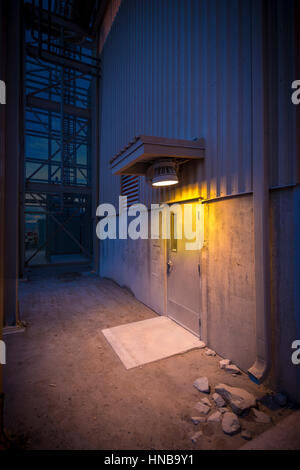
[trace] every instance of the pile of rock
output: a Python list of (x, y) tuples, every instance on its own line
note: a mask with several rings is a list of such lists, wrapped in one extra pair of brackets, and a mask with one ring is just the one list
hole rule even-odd
[[(271, 419), (268, 415), (257, 409), (257, 401), (253, 394), (241, 388), (231, 386), (221, 383), (215, 386), (215, 391), (211, 396), (212, 402), (208, 397), (204, 397), (194, 406), (197, 413), (191, 418), (193, 423), (197, 425), (201, 423), (216, 423), (221, 422), (223, 432), (228, 435), (233, 435), (241, 431), (241, 425), (238, 417), (252, 408), (255, 421), (261, 423), (270, 423)], [(202, 393), (210, 394), (211, 388), (207, 377), (199, 377), (193, 384), (196, 389)], [(248, 440), (252, 438), (251, 431), (243, 429), (241, 435), (243, 438)], [(192, 441), (196, 442), (203, 433), (199, 432), (192, 436)]]
[(255, 396), (242, 388), (232, 387), (222, 383), (215, 386), (215, 392), (219, 394), (223, 399), (231, 408), (235, 414), (240, 415), (245, 411), (251, 408), (256, 407), (257, 404)]
[[(220, 422), (224, 433), (231, 436), (240, 432), (242, 437), (247, 440), (252, 439), (252, 434), (250, 430), (246, 429), (242, 429), (239, 418), (243, 414), (250, 411), (255, 422), (269, 425), (272, 421), (269, 415), (258, 409), (258, 402), (253, 394), (244, 389), (221, 383), (214, 387), (214, 392), (211, 396), (211, 387), (207, 377), (199, 377), (194, 381), (193, 385), (198, 391), (207, 395), (201, 399), (195, 406), (196, 413), (191, 419), (194, 425), (209, 423), (216, 423)], [(235, 377), (241, 374), (241, 370), (228, 359), (223, 359), (219, 361), (219, 368), (231, 374)], [(287, 405), (287, 398), (283, 393), (278, 393), (270, 398), (278, 406), (283, 407)], [(192, 436), (192, 441), (195, 442), (204, 434), (200, 431)], [(206, 349), (205, 354), (212, 357), (216, 356), (216, 352), (210, 349)]]
[(235, 375), (240, 375), (241, 373), (240, 369), (235, 365), (230, 363), (232, 362), (228, 359), (224, 359), (219, 362), (220, 368), (225, 370), (227, 372), (232, 373), (232, 375), (237, 376)]

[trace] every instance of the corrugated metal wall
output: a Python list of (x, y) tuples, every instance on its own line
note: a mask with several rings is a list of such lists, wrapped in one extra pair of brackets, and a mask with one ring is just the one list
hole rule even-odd
[[(256, 52), (251, 50), (251, 0), (123, 0), (102, 52), (103, 78), (101, 153), (101, 200), (117, 202), (117, 198), (120, 193), (120, 178), (112, 176), (109, 166), (110, 158), (139, 134), (185, 139), (204, 138), (206, 150), (206, 163), (186, 164), (181, 179), (181, 187), (166, 193), (163, 199), (184, 199), (198, 194), (210, 198), (252, 191), (252, 132), (251, 127), (252, 111), (251, 74), (252, 55)], [(268, 91), (270, 115), (270, 186), (294, 184), (295, 166), (294, 137), (295, 133), (294, 116), (290, 98), (290, 87), (293, 79), (292, 42), (293, 33), (292, 28), (293, 0), (268, 1), (269, 16), (268, 73), (266, 84)], [(141, 185), (141, 199), (148, 203), (157, 199), (142, 180)]]
[(294, 40), (295, 36), (294, 25), (294, 17), (296, 4), (299, 0), (290, 1), (276, 0), (268, 0), (267, 39), (267, 54), (266, 69), (268, 73), (267, 89), (268, 91), (269, 125), (268, 132), (269, 137), (270, 187), (283, 186), (296, 183), (297, 174), (296, 147), (296, 137), (297, 133), (296, 124), (296, 106), (291, 103), (291, 85), (294, 80), (297, 79), (295, 59), (296, 57)]

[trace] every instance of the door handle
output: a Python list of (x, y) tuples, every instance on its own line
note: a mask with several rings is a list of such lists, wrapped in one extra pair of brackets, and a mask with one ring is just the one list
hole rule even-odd
[(173, 264), (171, 260), (170, 259), (167, 263), (167, 274), (170, 274), (173, 269)]

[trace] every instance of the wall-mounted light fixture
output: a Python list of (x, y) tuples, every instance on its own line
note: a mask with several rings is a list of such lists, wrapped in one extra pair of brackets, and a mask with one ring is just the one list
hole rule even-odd
[(179, 183), (176, 168), (175, 163), (169, 160), (160, 160), (154, 164), (151, 169), (152, 176), (151, 180), (153, 187), (163, 187), (175, 185)]
[(171, 186), (175, 185), (179, 183), (179, 174), (178, 170), (181, 165), (189, 161), (204, 159), (204, 143), (202, 139), (192, 140), (175, 139), (141, 135), (135, 138), (130, 142), (111, 159), (110, 163), (113, 174), (118, 175), (145, 176), (148, 183), (155, 188)]

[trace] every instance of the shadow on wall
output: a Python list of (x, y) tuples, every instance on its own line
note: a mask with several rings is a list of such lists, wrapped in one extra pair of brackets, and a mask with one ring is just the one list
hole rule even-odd
[(271, 191), (271, 221), (270, 225), (271, 239), (271, 303), (272, 325), (272, 368), (269, 379), (271, 385), (277, 389), (287, 392), (292, 400), (300, 404), (300, 365), (293, 364), (292, 359), (293, 350), (291, 345), (296, 339), (300, 340), (300, 302), (299, 297), (300, 275), (300, 187)]

